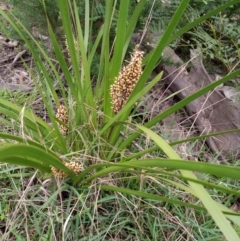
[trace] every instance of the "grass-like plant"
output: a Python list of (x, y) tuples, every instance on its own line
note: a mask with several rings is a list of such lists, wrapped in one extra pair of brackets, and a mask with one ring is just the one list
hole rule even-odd
[[(207, 173), (215, 176), (239, 179), (240, 168), (235, 167), (183, 160), (172, 147), (173, 143), (168, 143), (159, 135), (150, 130), (154, 125), (194, 100), (223, 83), (240, 74), (240, 70), (235, 71), (177, 103), (148, 122), (144, 126), (131, 121), (131, 110), (136, 102), (161, 79), (162, 72), (147, 84), (147, 81), (156, 64), (160, 61), (162, 51), (166, 46), (183, 34), (208, 18), (238, 2), (233, 0), (217, 8), (179, 30), (175, 31), (179, 21), (188, 5), (189, 0), (181, 1), (169, 24), (155, 48), (147, 56), (137, 48), (133, 52), (130, 62), (126, 65), (125, 58), (136, 24), (147, 0), (140, 0), (132, 15), (128, 17), (129, 0), (120, 1), (119, 8), (116, 1), (111, 0), (105, 1), (105, 13), (104, 22), (97, 33), (92, 33), (92, 20), (89, 1), (85, 0), (85, 21), (80, 21), (78, 17), (78, 11), (75, 1), (68, 1), (58, 0), (59, 11), (71, 61), (70, 69), (57, 38), (48, 19), (48, 28), (57, 62), (48, 56), (46, 52), (15, 17), (0, 10), (0, 13), (19, 34), (26, 44), (33, 57), (37, 75), (33, 76), (35, 85), (46, 107), (50, 121), (48, 124), (31, 111), (0, 98), (0, 111), (10, 119), (3, 119), (5, 125), (11, 125), (10, 118), (18, 121), (19, 125), (15, 125), (16, 130), (20, 132), (19, 136), (4, 133), (0, 133), (0, 137), (3, 141), (0, 147), (0, 162), (36, 168), (43, 172), (54, 173), (58, 178), (69, 177), (76, 189), (87, 190), (94, 181), (99, 189), (108, 193), (112, 191), (145, 199), (150, 199), (182, 206), (209, 213), (227, 240), (240, 240), (239, 236), (229, 221), (239, 226), (240, 218), (234, 212), (212, 198), (207, 189), (213, 189), (239, 196), (237, 191), (199, 180), (193, 172)], [(195, 197), (197, 201), (191, 202), (181, 201), (181, 197), (168, 198), (150, 191), (145, 191), (135, 185), (135, 179), (124, 187), (124, 181), (133, 175), (139, 182), (144, 181), (144, 177), (149, 176), (160, 182), (164, 182), (173, 185)], [(135, 149), (134, 153), (127, 155), (127, 149), (131, 147), (133, 142), (138, 140), (140, 135), (148, 136), (155, 143), (153, 148), (142, 151)], [(97, 76), (92, 76), (93, 59), (96, 54), (100, 55), (99, 67)], [(116, 34), (114, 43), (110, 43), (110, 31), (113, 20), (117, 21)], [(161, 149), (162, 157), (145, 158), (144, 155), (153, 151)], [(121, 185), (106, 178), (115, 175)], [(90, 40), (94, 44), (89, 47)], [(144, 69), (140, 69), (143, 61)], [(183, 143), (190, 140), (182, 140)]]

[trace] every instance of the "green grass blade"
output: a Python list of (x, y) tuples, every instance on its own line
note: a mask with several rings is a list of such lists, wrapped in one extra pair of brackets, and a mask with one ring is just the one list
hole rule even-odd
[(189, 0), (182, 0), (174, 14), (170, 22), (156, 47), (152, 52), (148, 62), (145, 67), (142, 75), (133, 92), (131, 96), (130, 97), (135, 95), (142, 87), (144, 85), (151, 74), (157, 63), (160, 59), (161, 58), (161, 54), (166, 46), (172, 34), (175, 30), (179, 22), (189, 3)]
[[(213, 219), (216, 223), (222, 232), (229, 241), (234, 240), (240, 240), (240, 239), (235, 231), (226, 218), (222, 212), (222, 211), (218, 206), (217, 207), (215, 202), (208, 193), (202, 185), (192, 182), (189, 181), (188, 183), (198, 195), (198, 197), (211, 215)], [(140, 129), (146, 133), (153, 141), (155, 141), (158, 146), (167, 154), (169, 158), (178, 158), (180, 159), (178, 155), (175, 152), (162, 138), (152, 131), (144, 127), (137, 125), (139, 129)], [(195, 175), (192, 172), (184, 170), (185, 169), (180, 169), (180, 173), (181, 172), (183, 176), (195, 179), (197, 179)]]
[[(83, 36), (80, 21), (78, 15), (78, 9), (74, 0), (74, 11), (76, 24), (77, 30), (77, 35), (81, 56), (82, 65), (83, 67), (81, 73), (81, 83), (83, 87), (83, 92), (85, 99), (86, 97), (85, 103), (89, 106), (94, 109), (91, 113), (93, 117), (94, 123), (96, 126), (96, 114), (94, 101), (92, 88), (92, 84), (90, 74), (90, 65), (88, 61), (87, 54), (87, 41), (89, 36)], [(87, 0), (85, 3), (85, 11), (89, 13), (89, 4)], [(85, 16), (85, 25), (87, 25), (88, 27), (89, 22), (89, 17)], [(89, 34), (89, 30), (85, 30), (85, 34)], [(78, 63), (78, 69), (79, 67), (79, 61)], [(87, 19), (88, 21), (86, 24)]]
[(125, 0), (120, 2), (119, 16), (117, 24), (117, 28), (115, 42), (113, 56), (111, 62), (110, 81), (110, 83), (113, 83), (114, 79), (118, 74), (120, 70), (122, 64), (123, 58), (123, 49), (125, 44), (125, 40), (126, 28), (128, 14), (129, 4), (129, 0)]
[[(0, 103), (3, 107), (1, 108), (1, 113), (3, 113), (9, 117), (15, 119), (15, 120), (22, 119), (22, 121), (21, 126), (22, 124), (27, 135), (29, 135), (33, 137), (35, 141), (37, 141), (40, 143), (49, 145), (49, 148), (53, 143), (53, 139), (54, 141), (54, 145), (51, 149), (63, 150), (63, 153), (66, 146), (65, 144), (65, 148), (60, 141), (63, 139), (61, 135), (61, 139), (57, 138), (57, 134), (54, 130), (53, 128), (40, 118), (38, 117), (33, 113), (6, 100), (0, 98)], [(15, 129), (19, 129), (18, 127)], [(20, 117), (23, 116), (23, 118)]]
[[(107, 124), (99, 131), (98, 135), (100, 136), (104, 133), (105, 133), (107, 129), (116, 123), (120, 118), (121, 121), (121, 116), (126, 112), (128, 111), (129, 112), (132, 106), (145, 94), (161, 79), (162, 73), (161, 71), (147, 86), (146, 86), (140, 91), (130, 100), (126, 103), (118, 114), (117, 114), (109, 120)], [(115, 131), (115, 132), (111, 134), (110, 140), (113, 142), (116, 140), (119, 134), (119, 130), (121, 129), (121, 126)], [(121, 122), (121, 125), (122, 125), (123, 122)]]
[(184, 206), (198, 210), (206, 211), (205, 210), (205, 208), (192, 204), (183, 202), (181, 201), (165, 198), (161, 196), (147, 193), (126, 188), (119, 187), (113, 186), (103, 185), (99, 185), (100, 189), (105, 190), (114, 191), (127, 194), (145, 198), (148, 199), (156, 200), (158, 201), (170, 203), (177, 205)]
[[(35, 85), (37, 88), (47, 109), (50, 118), (56, 131), (58, 138), (58, 142), (61, 143), (58, 147), (62, 152), (66, 152), (66, 145), (64, 140), (58, 129), (56, 122), (51, 99), (51, 94), (57, 104), (58, 103), (58, 99), (54, 88), (52, 79), (48, 73), (48, 71), (45, 66), (39, 54), (36, 50), (36, 47), (32, 44), (28, 38), (29, 37), (34, 43), (40, 51), (44, 58), (47, 62), (53, 71), (55, 75), (60, 79), (59, 75), (56, 70), (52, 62), (45, 51), (41, 47), (39, 44), (17, 19), (16, 20), (12, 14), (10, 17), (0, 10), (0, 12), (3, 16), (11, 25), (18, 33), (24, 41), (31, 52), (35, 61), (37, 71), (41, 80), (41, 84), (40, 86), (36, 80)], [(37, 130), (34, 137), (39, 139), (42, 137), (37, 135)], [(36, 122), (40, 122), (40, 118), (38, 118)], [(15, 21), (11, 20), (14, 19)], [(35, 78), (32, 79), (35, 80)]]
[[(21, 158), (21, 160), (28, 159), (32, 160), (39, 163), (39, 164), (43, 163), (43, 165), (52, 166), (53, 166), (65, 172), (74, 180), (75, 176), (73, 172), (64, 165), (60, 159), (55, 156), (57, 155), (52, 155), (52, 153), (42, 149), (35, 147), (37, 146), (33, 146), (22, 144), (8, 144), (10, 145), (0, 147), (0, 162), (4, 162), (5, 158), (7, 160), (13, 159), (17, 157)], [(23, 165), (24, 165), (28, 162), (24, 162)], [(29, 163), (32, 164), (32, 162)]]
[[(182, 1), (171, 20), (166, 30), (157, 46), (153, 52), (139, 80), (130, 97), (129, 96), (129, 101), (137, 95), (142, 89), (151, 73), (161, 56), (161, 54), (166, 45), (165, 46), (165, 42), (169, 39), (171, 35), (174, 31), (176, 27), (188, 5), (189, 1), (190, 0), (185, 0), (183, 1)], [(119, 127), (114, 130), (114, 134), (111, 133), (111, 143), (113, 146), (116, 141), (116, 136), (118, 136), (120, 131), (120, 127)], [(120, 120), (124, 121), (128, 117), (129, 111), (127, 112), (122, 112), (120, 111), (112, 120), (116, 118), (116, 116), (120, 116), (120, 112), (121, 116)], [(109, 95), (109, 89), (107, 89), (106, 96), (104, 97), (106, 101), (109, 101), (109, 102), (104, 104), (108, 111), (110, 109), (109, 104), (110, 102)], [(108, 129), (110, 120), (107, 118), (108, 122), (104, 128), (105, 129), (104, 133)]]
[[(89, 66), (91, 66), (94, 56), (96, 53), (97, 47), (98, 47), (103, 36), (103, 32), (104, 28), (102, 25), (99, 31), (95, 41), (88, 56), (88, 60)], [(96, 88), (97, 90), (99, 89), (97, 88)], [(95, 97), (95, 94), (94, 95)]]
[[(198, 140), (206, 139), (207, 138), (216, 136), (221, 135), (233, 133), (240, 132), (240, 129), (231, 129), (233, 130), (229, 130), (218, 132), (216, 132), (204, 135), (196, 136), (184, 139), (171, 142), (167, 143), (171, 146), (178, 145), (183, 143), (192, 142)], [(143, 151), (140, 151), (136, 153), (134, 153), (125, 158), (124, 162), (135, 158), (140, 157), (146, 154), (150, 153), (154, 151), (159, 150), (159, 146), (155, 146), (153, 147), (152, 147)]]
[[(205, 94), (209, 91), (226, 82), (231, 79), (240, 74), (240, 70), (237, 70), (220, 79), (206, 86), (195, 93), (185, 98), (155, 117), (143, 126), (149, 128), (160, 122), (160, 121), (174, 113), (191, 102), (196, 99)], [(141, 134), (141, 132), (136, 132), (130, 136), (120, 145), (119, 150), (123, 150), (124, 148)]]
[(126, 35), (124, 53), (126, 50), (128, 45), (131, 40), (132, 35), (135, 29), (137, 22), (138, 21), (140, 16), (142, 13), (144, 7), (147, 1), (148, 0), (141, 0), (137, 5), (129, 21), (126, 31)]
[(50, 172), (51, 170), (49, 166), (44, 165), (40, 163), (29, 159), (16, 156), (13, 157), (1, 159), (1, 163), (2, 162), (10, 164), (19, 165), (17, 166), (31, 167), (39, 170), (43, 172)]
[[(199, 162), (187, 160), (166, 158), (167, 159), (160, 159), (153, 158), (155, 159), (144, 159), (118, 163), (116, 164), (110, 163), (100, 164), (94, 165), (88, 168), (84, 171), (85, 173), (80, 174), (79, 177), (82, 177), (84, 174), (89, 172), (94, 169), (98, 169), (100, 167), (104, 167), (111, 166), (95, 173), (88, 177), (85, 181), (87, 181), (104, 176), (110, 173), (124, 170), (133, 168), (140, 169), (144, 169), (150, 171), (152, 167), (168, 168), (172, 170), (182, 170), (180, 169), (197, 172), (209, 174), (220, 177), (225, 177), (240, 180), (239, 171), (240, 173), (240, 168), (236, 167), (206, 163)], [(194, 177), (185, 175), (183, 178), (185, 180), (196, 180), (197, 183), (202, 183)], [(161, 144), (164, 148), (167, 147), (167, 144)], [(167, 175), (174, 175), (169, 173), (164, 173)], [(163, 172), (161, 170), (159, 171), (156, 170), (156, 172)], [(170, 150), (172, 148), (167, 148)]]
[(106, 2), (106, 4), (104, 22), (104, 27), (102, 43), (101, 52), (99, 71), (97, 85), (102, 87), (100, 88), (100, 92), (104, 93), (103, 94), (103, 108), (104, 116), (103, 123), (104, 123), (108, 122), (109, 118), (112, 114), (111, 106), (110, 105), (110, 96), (109, 92), (110, 80), (110, 64), (109, 55), (110, 57), (109, 42), (110, 28), (112, 20), (113, 5), (113, 1), (111, 0), (110, 0)]
[[(85, 0), (85, 19), (84, 36), (84, 44), (86, 49), (88, 49), (89, 36), (90, 28), (90, 11), (89, 0)], [(77, 8), (76, 3), (74, 0), (74, 5), (75, 5), (74, 9), (76, 12)], [(79, 18), (78, 17), (78, 14), (77, 16), (75, 11), (75, 17)]]

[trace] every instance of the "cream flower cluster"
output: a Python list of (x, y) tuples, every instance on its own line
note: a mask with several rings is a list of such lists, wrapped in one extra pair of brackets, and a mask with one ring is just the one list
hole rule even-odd
[(144, 52), (138, 50), (138, 45), (134, 50), (129, 64), (123, 68), (119, 74), (115, 79), (114, 83), (111, 85), (110, 90), (111, 102), (112, 100), (112, 106), (114, 113), (118, 113), (122, 108), (126, 102), (128, 98), (132, 92), (140, 77), (142, 73), (142, 62), (143, 54)]

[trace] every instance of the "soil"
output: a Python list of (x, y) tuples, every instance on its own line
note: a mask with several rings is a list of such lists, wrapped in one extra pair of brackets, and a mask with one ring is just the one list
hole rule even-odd
[(18, 90), (27, 91), (32, 89), (33, 83), (28, 73), (24, 67), (24, 62), (31, 66), (32, 59), (26, 50), (22, 49), (18, 41), (8, 39), (7, 37), (0, 35), (0, 87), (2, 91), (5, 88), (11, 90)]
[(42, 118), (44, 121), (49, 122), (49, 118), (45, 107), (43, 102), (41, 98), (34, 90), (34, 82), (29, 74), (28, 69), (34, 69), (33, 59), (29, 53), (22, 44), (15, 40), (11, 40), (4, 36), (0, 35), (0, 96), (6, 95), (6, 90), (12, 98), (10, 99), (15, 99), (13, 93), (17, 91), (17, 93), (23, 96), (24, 103), (20, 104), (17, 100), (13, 101), (18, 105), (24, 106), (28, 109), (29, 108), (38, 116)]

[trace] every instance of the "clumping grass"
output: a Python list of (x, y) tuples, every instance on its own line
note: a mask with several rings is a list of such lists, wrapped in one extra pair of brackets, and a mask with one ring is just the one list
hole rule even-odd
[[(206, 212), (193, 210), (188, 207), (183, 207), (169, 203), (145, 199), (131, 195), (124, 195), (118, 192), (103, 191), (98, 187), (99, 183), (117, 186), (131, 187), (132, 189), (157, 194), (175, 200), (180, 200), (185, 202), (198, 203), (197, 199), (188, 193), (176, 187), (158, 179), (158, 174), (148, 175), (133, 172), (127, 175), (118, 174), (110, 175), (95, 181), (88, 188), (72, 186), (71, 182), (57, 180), (51, 176), (44, 176), (33, 169), (1, 164), (1, 217), (0, 231), (4, 234), (0, 240), (52, 240), (173, 240), (222, 240), (222, 235), (211, 218)], [(240, 182), (225, 178), (214, 178), (208, 175), (203, 175), (199, 178), (203, 181), (210, 181), (217, 185), (237, 190)], [(215, 190), (209, 189), (212, 197), (230, 207), (234, 201), (234, 196)], [(90, 159), (83, 155), (80, 159)]]
[[(196, 202), (197, 200), (187, 193), (175, 187), (163, 182), (159, 182), (156, 177), (141, 175), (140, 180), (136, 174), (129, 175), (124, 178), (118, 175), (110, 176), (101, 179), (89, 186), (88, 190), (80, 187), (73, 187), (70, 183), (56, 180), (51, 177), (39, 177), (39, 173), (33, 170), (25, 168), (17, 168), (13, 166), (1, 164), (1, 222), (0, 229), (3, 234), (1, 240), (77, 240), (219, 240), (223, 237), (209, 215), (201, 211), (194, 211), (187, 207), (181, 207), (165, 202), (154, 201), (144, 199), (130, 195), (126, 195), (116, 192), (101, 191), (97, 183), (129, 186), (149, 192), (153, 192), (169, 198), (179, 200), (179, 197), (186, 202)], [(232, 198), (223, 193), (213, 193), (212, 196), (229, 202)], [(229, 179), (217, 179), (214, 183), (228, 185)], [(238, 183), (231, 184), (231, 188), (237, 188)]]
[[(191, 141), (183, 140), (168, 143), (167, 138), (156, 133), (156, 125), (171, 114), (175, 113), (195, 99), (221, 84), (240, 74), (237, 70), (182, 100), (145, 123), (138, 124), (131, 115), (134, 104), (161, 79), (162, 72), (149, 82), (146, 82), (156, 65), (161, 59), (161, 53), (165, 47), (179, 36), (203, 21), (235, 3), (233, 0), (197, 19), (178, 31), (177, 27), (181, 17), (187, 8), (189, 1), (181, 1), (162, 37), (159, 42), (149, 54), (143, 53), (135, 55), (138, 50), (128, 51), (132, 34), (147, 0), (141, 0), (129, 17), (128, 14), (130, 0), (118, 1), (109, 0), (105, 4), (103, 25), (93, 34), (91, 11), (89, 1), (85, 1), (85, 21), (79, 21), (77, 2), (57, 0), (59, 12), (70, 61), (66, 57), (49, 20), (47, 19), (49, 35), (51, 39), (54, 53), (54, 60), (47, 52), (12, 14), (0, 13), (24, 41), (34, 60), (35, 74), (31, 71), (37, 94), (37, 98), (41, 97), (48, 119), (42, 119), (32, 111), (29, 97), (16, 95), (13, 102), (10, 95), (0, 98), (0, 112), (7, 117), (4, 125), (12, 127), (13, 132), (9, 133), (3, 130), (0, 134), (1, 141), (0, 150), (0, 180), (1, 184), (0, 203), (0, 239), (9, 240), (158, 240), (239, 240), (238, 232), (240, 224), (239, 216), (230, 209), (238, 194), (239, 167), (222, 163), (207, 163), (194, 160), (183, 160), (172, 146)], [(100, 55), (98, 69), (93, 64), (95, 55)], [(112, 26), (115, 28), (114, 42), (111, 35)], [(199, 141), (197, 136), (193, 141)], [(89, 48), (90, 39), (92, 43)]]

